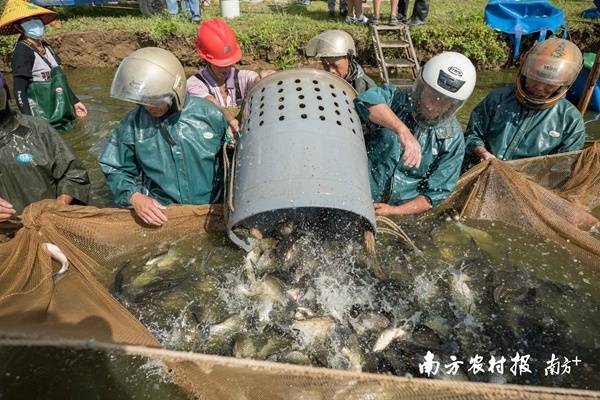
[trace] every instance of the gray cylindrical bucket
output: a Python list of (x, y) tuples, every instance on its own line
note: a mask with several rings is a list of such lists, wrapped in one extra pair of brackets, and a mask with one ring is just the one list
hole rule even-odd
[(220, 6), (221, 16), (225, 18), (236, 18), (240, 16), (240, 0), (220, 0)]
[(238, 227), (257, 228), (263, 233), (272, 233), (278, 223), (290, 219), (320, 219), (324, 209), (333, 213), (335, 224), (341, 225), (349, 221), (361, 224), (365, 230), (375, 231), (375, 219), (370, 191), (366, 150), (360, 121), (352, 103), (356, 95), (352, 86), (342, 79), (325, 71), (312, 69), (298, 69), (279, 72), (262, 79), (247, 95), (242, 112), (242, 131), (236, 154), (233, 190), (228, 225), (229, 235), (235, 243), (247, 249), (250, 244), (234, 234), (233, 229)]

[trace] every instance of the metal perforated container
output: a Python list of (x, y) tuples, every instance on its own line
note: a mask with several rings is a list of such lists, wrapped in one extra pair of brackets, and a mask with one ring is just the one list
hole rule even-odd
[(369, 184), (367, 158), (361, 123), (353, 105), (356, 92), (345, 80), (324, 71), (312, 69), (298, 69), (276, 73), (262, 80), (248, 93), (242, 112), (242, 132), (236, 153), (234, 178), (228, 227), (232, 240), (244, 248), (249, 245), (231, 231), (236, 227), (257, 228), (268, 235), (280, 221), (292, 219), (323, 221), (333, 225), (334, 230), (349, 225), (360, 225), (365, 229), (375, 230), (375, 220)]

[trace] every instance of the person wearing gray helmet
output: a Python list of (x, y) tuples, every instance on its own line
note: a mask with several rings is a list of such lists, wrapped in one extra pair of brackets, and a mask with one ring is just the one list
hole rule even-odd
[(344, 31), (340, 30), (327, 30), (316, 36), (311, 39), (306, 46), (305, 52), (308, 57), (314, 57), (320, 59), (323, 69), (342, 78), (352, 85), (358, 94), (378, 85), (367, 75), (362, 67), (356, 59), (356, 49), (354, 41), (351, 35)]

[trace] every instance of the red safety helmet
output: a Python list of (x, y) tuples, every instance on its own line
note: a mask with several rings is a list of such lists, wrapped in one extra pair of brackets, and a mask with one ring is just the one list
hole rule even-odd
[(229, 25), (223, 21), (215, 18), (204, 22), (199, 26), (196, 43), (196, 53), (203, 59), (212, 64), (220, 67), (224, 67), (232, 65), (240, 61), (242, 53), (236, 38), (235, 34)]

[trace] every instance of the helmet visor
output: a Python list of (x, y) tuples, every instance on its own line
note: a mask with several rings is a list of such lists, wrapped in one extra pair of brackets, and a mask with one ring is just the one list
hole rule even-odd
[(173, 74), (161, 67), (147, 60), (132, 58), (126, 58), (120, 65), (113, 80), (111, 88), (111, 97), (143, 105), (154, 106), (171, 105), (174, 94), (174, 89), (176, 78)]
[(577, 77), (582, 65), (582, 59), (579, 58), (571, 59), (564, 57), (556, 57), (549, 55), (544, 55), (536, 54), (528, 56), (522, 69), (523, 76), (548, 85), (557, 86), (570, 86)]
[(456, 113), (459, 108), (463, 105), (465, 101), (452, 98), (437, 91), (429, 85), (419, 76), (414, 85), (411, 98), (412, 102), (412, 112), (413, 116), (417, 122), (430, 126), (435, 126), (445, 121)]

